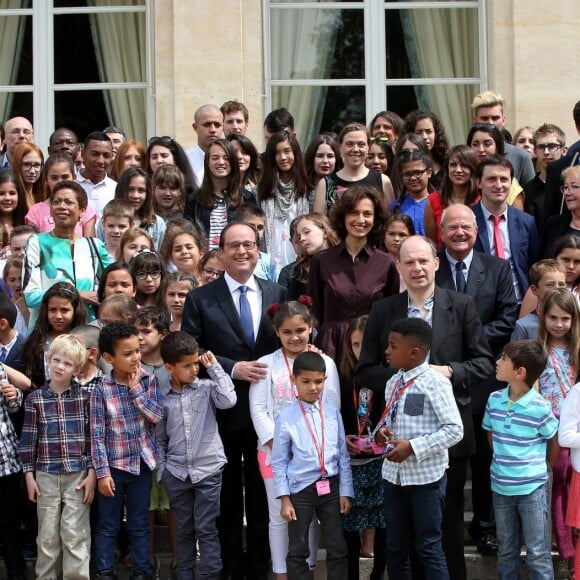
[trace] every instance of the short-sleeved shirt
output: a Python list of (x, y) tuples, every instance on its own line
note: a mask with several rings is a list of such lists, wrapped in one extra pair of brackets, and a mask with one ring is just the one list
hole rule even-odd
[(493, 446), (493, 457), (491, 467), (491, 490), (499, 494), (508, 496), (517, 495), (528, 495), (547, 481), (546, 453), (548, 440), (556, 434), (558, 429), (558, 422), (552, 412), (551, 405), (533, 388), (518, 400), (513, 402), (509, 399), (509, 386), (501, 390), (493, 392), (489, 397), (482, 425), (485, 430), (492, 432)]

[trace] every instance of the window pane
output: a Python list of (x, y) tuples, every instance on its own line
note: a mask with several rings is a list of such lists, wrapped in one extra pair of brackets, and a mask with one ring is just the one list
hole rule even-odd
[(1, 16), (0, 21), (0, 52), (1, 56), (0, 63), (0, 85), (32, 85), (32, 16)]
[(417, 85), (413, 87), (387, 87), (387, 108), (396, 112), (403, 118), (412, 110), (419, 108), (432, 110), (439, 116), (445, 127), (450, 144), (454, 145), (464, 143), (471, 123), (472, 113), (470, 106), (473, 96), (480, 91), (480, 84), (472, 85)]
[(144, 89), (130, 89), (132, 90), (80, 91), (55, 91), (55, 127), (65, 126), (74, 130), (82, 140), (91, 131), (100, 130), (109, 125), (118, 126), (126, 132), (128, 138), (134, 138), (146, 144), (147, 129), (146, 124), (146, 93)]
[(55, 80), (56, 84), (65, 83), (128, 82), (144, 82), (146, 77), (145, 54), (145, 13), (130, 13), (128, 14), (107, 14), (91, 15), (81, 14), (56, 16), (54, 20)]
[(2, 119), (8, 119), (14, 116), (22, 116), (30, 120), (34, 126), (33, 115), (33, 96), (31, 92), (0, 92), (0, 113)]
[(271, 10), (271, 51), (272, 80), (307, 79), (332, 79), (339, 78), (364, 79), (364, 22), (362, 10), (301, 9), (303, 10)]
[(145, 0), (54, 0), (54, 7), (58, 8), (75, 7), (98, 6), (140, 6), (145, 5)]
[(313, 136), (321, 132), (330, 131), (339, 132), (343, 125), (353, 120), (365, 123), (365, 87), (300, 87), (272, 87), (272, 109), (284, 107), (291, 112), (295, 120), (295, 128), (298, 138), (303, 149), (307, 146)]
[(385, 10), (385, 30), (387, 50), (386, 59), (387, 67), (386, 74), (387, 78), (472, 78), (479, 77), (478, 10), (469, 8), (453, 9), (444, 9)]

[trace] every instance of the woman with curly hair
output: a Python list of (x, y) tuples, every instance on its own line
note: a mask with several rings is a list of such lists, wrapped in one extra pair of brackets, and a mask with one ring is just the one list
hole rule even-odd
[(444, 126), (438, 116), (432, 112), (427, 110), (416, 110), (409, 113), (405, 119), (404, 133), (411, 132), (421, 136), (424, 140), (431, 155), (433, 162), (433, 174), (431, 181), (434, 188), (438, 190), (440, 188), (443, 177), (443, 171), (444, 163), (449, 147), (449, 143), (446, 135)]
[(375, 249), (374, 245), (383, 239), (383, 230), (387, 215), (375, 187), (355, 186), (344, 192), (334, 205), (330, 215), (330, 223), (342, 242), (314, 256), (310, 267), (309, 288), (313, 304), (313, 312), (319, 324), (319, 333), (317, 337), (317, 346), (334, 359), (338, 361), (346, 330), (351, 320), (368, 313), (373, 303), (381, 298), (399, 293), (399, 275), (393, 258), (381, 250)]

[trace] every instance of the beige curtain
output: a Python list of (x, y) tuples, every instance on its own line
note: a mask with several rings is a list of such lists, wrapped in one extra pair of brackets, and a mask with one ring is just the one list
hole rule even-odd
[[(111, 14), (95, 14), (90, 16), (90, 22), (101, 82), (143, 82), (146, 78), (146, 25), (145, 12), (137, 13)], [(115, 89), (103, 91), (105, 103), (110, 123), (123, 129), (129, 138), (133, 138), (143, 143), (147, 142), (146, 127), (146, 94), (144, 89)], [(88, 0), (88, 4), (93, 6), (118, 5), (118, 0)], [(142, 0), (131, 0), (128, 5), (143, 5)]]
[[(342, 14), (337, 10), (312, 9), (278, 10), (271, 9), (270, 38), (272, 80), (311, 79), (322, 79), (327, 78), (332, 65), (335, 48), (337, 28)], [(313, 136), (318, 133), (326, 100), (327, 88), (314, 86), (285, 86), (273, 88), (272, 109), (285, 107), (293, 114), (296, 124), (295, 129), (303, 149), (308, 144)], [(321, 0), (321, 4), (332, 0)], [(283, 0), (287, 2), (297, 0)]]
[[(12, 85), (16, 83), (19, 67), (26, 22), (26, 16), (2, 16), (0, 20), (0, 85)], [(12, 104), (13, 93), (0, 93), (0, 120), (8, 119)], [(0, 9), (20, 9), (26, 7), (26, 0), (0, 0)]]
[[(479, 76), (479, 58), (477, 10), (463, 8), (459, 9), (401, 10), (401, 17), (411, 69), (414, 77), (433, 78), (454, 78)], [(474, 93), (479, 91), (479, 86), (453, 85), (421, 86), (417, 93), (419, 108), (428, 108), (437, 114), (443, 122), (451, 144), (464, 144), (471, 122), (470, 104)]]

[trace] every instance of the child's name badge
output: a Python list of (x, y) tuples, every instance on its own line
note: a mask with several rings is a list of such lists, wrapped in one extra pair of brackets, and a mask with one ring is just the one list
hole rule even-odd
[(323, 479), (316, 482), (316, 487), (318, 496), (326, 495), (330, 493), (330, 481), (327, 479)]

